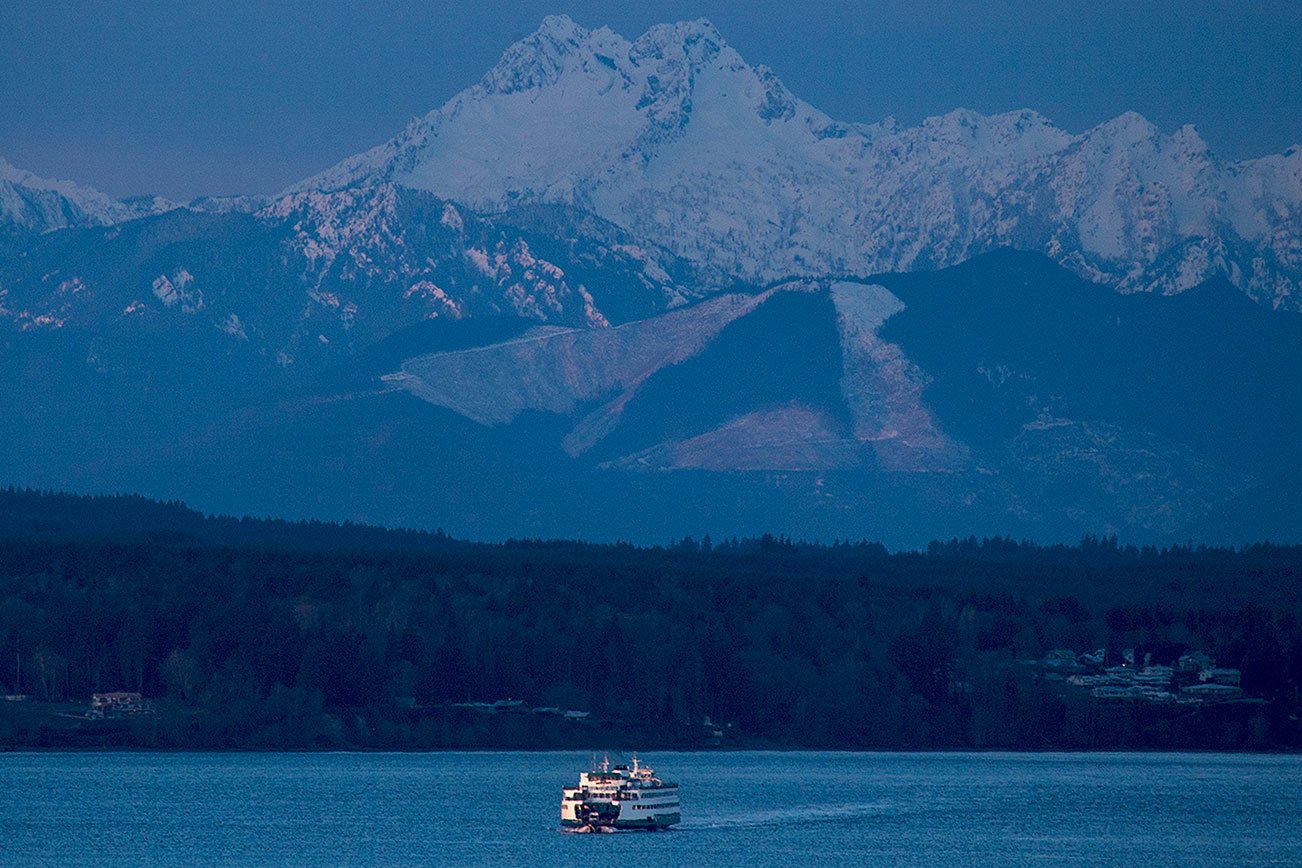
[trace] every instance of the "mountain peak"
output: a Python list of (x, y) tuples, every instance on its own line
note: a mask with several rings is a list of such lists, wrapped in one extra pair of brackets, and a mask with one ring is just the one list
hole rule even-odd
[(658, 24), (649, 28), (636, 42), (661, 43), (676, 43), (686, 45), (695, 44), (704, 40), (711, 40), (721, 45), (726, 44), (716, 27), (706, 17), (693, 20)]
[(1184, 124), (1171, 137), (1172, 141), (1178, 145), (1186, 152), (1192, 154), (1207, 154), (1210, 149), (1193, 124)]
[(66, 194), (76, 193), (87, 194), (94, 192), (68, 181), (43, 178), (28, 170), (19, 168), (0, 156), (0, 181), (4, 181), (34, 189), (47, 190), (57, 190)]
[(482, 80), (481, 85), (487, 93), (507, 94), (539, 88), (554, 83), (573, 62), (573, 58), (584, 53), (584, 47), (590, 41), (591, 33), (563, 14), (546, 16), (536, 31), (507, 48), (498, 62)]
[(553, 14), (545, 16), (533, 36), (551, 39), (558, 42), (579, 41), (587, 38), (589, 32), (567, 15), (561, 14)]
[(631, 42), (607, 28), (588, 30), (563, 14), (545, 17), (536, 31), (510, 46), (482, 83), (489, 93), (510, 93), (554, 84), (568, 70), (592, 72), (603, 67), (628, 76), (636, 66), (681, 64), (691, 69), (713, 61), (726, 51), (732, 54), (728, 59), (732, 66), (744, 66), (710, 21), (703, 19), (656, 25)]
[[(730, 53), (728, 60), (734, 65), (744, 65), (727, 44), (714, 25), (705, 18), (655, 25), (631, 42), (608, 28), (586, 29), (564, 14), (545, 17), (536, 31), (510, 46), (485, 82), (497, 86), (504, 80), (519, 83), (526, 87), (554, 83), (554, 73), (570, 66), (582, 67), (585, 60), (595, 60), (605, 67), (629, 73), (631, 68), (648, 63), (684, 61), (692, 68), (711, 62), (725, 51)], [(564, 62), (568, 57), (579, 61), (571, 65)]]
[(630, 44), (629, 57), (636, 63), (685, 62), (688, 67), (697, 68), (714, 62), (725, 54), (728, 65), (739, 68), (747, 65), (730, 47), (710, 21), (704, 18), (691, 21), (684, 21), (653, 26)]
[(1156, 137), (1161, 133), (1156, 126), (1144, 116), (1132, 110), (1123, 113), (1101, 124), (1090, 132), (1102, 134), (1109, 138), (1125, 143), (1135, 143)]
[[(565, 204), (588, 210), (641, 237), (657, 239), (678, 255), (753, 281), (826, 272), (863, 274), (944, 267), (998, 246), (1040, 250), (1085, 276), (1129, 290), (1177, 291), (1215, 274), (1230, 273), (1254, 296), (1291, 296), (1302, 283), (1296, 257), (1279, 228), (1296, 213), (1302, 195), (1295, 163), (1283, 157), (1255, 161), (1249, 173), (1221, 165), (1190, 127), (1165, 137), (1147, 118), (1129, 111), (1075, 137), (1028, 108), (988, 116), (962, 108), (910, 128), (835, 122), (792, 94), (769, 68), (747, 63), (706, 19), (656, 25), (631, 42), (605, 27), (589, 31), (565, 16), (551, 16), (534, 33), (510, 47), (487, 77), (394, 139), (294, 188), (331, 190), (385, 179), (491, 212), (523, 203)], [(1230, 263), (1225, 251), (1251, 251), (1251, 259)]]

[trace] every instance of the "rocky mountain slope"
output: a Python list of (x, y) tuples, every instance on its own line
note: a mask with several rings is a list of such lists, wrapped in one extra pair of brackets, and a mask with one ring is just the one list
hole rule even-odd
[[(870, 281), (800, 280), (757, 291), (734, 290), (608, 327), (544, 324), (522, 317), (419, 318), (368, 347), (346, 352), (334, 341), (285, 365), (260, 345), (268, 331), (251, 307), (245, 339), (216, 327), (218, 307), (232, 296), (204, 292), (204, 308), (154, 305), (142, 319), (8, 331), (0, 347), (7, 378), (0, 382), (0, 476), (28, 485), (77, 490), (130, 490), (191, 500), (208, 509), (437, 527), (475, 536), (539, 535), (656, 540), (686, 533), (755, 533), (776, 527), (797, 535), (879, 538), (894, 546), (972, 532), (1059, 539), (1110, 531), (1132, 540), (1294, 538), (1302, 467), (1293, 446), (1302, 435), (1302, 316), (1256, 306), (1222, 280), (1175, 297), (1125, 296), (1083, 281), (1037, 255), (996, 252), (940, 272), (879, 276)], [(318, 330), (336, 314), (329, 308), (297, 327)]]
[(796, 97), (766, 67), (748, 65), (706, 21), (657, 26), (631, 42), (605, 28), (588, 32), (565, 17), (552, 17), (535, 33), (510, 48), (484, 79), (385, 143), (298, 185), (296, 190), (334, 190), (383, 180), (422, 189), (487, 210), (522, 202), (561, 202), (588, 209), (691, 260), (710, 263), (740, 278), (763, 281), (799, 275), (866, 274), (947, 267), (999, 246), (1038, 250), (1082, 275), (1127, 291), (1179, 292), (1220, 275), (1267, 305), (1298, 307), (1302, 262), (1302, 149), (1235, 164), (1217, 159), (1191, 126), (1167, 135), (1133, 112), (1074, 136), (1030, 110), (985, 117), (962, 109), (908, 128), (889, 120), (872, 126), (835, 121)]
[(204, 213), (180, 208), (148, 219), (42, 235), (0, 265), (0, 322), (20, 332), (65, 330), (109, 336), (197, 328), (221, 333), (236, 352), (254, 352), (283, 366), (343, 359), (401, 329), (431, 319), (512, 317), (596, 329), (663, 311), (714, 290), (707, 273), (596, 218), (561, 207), (538, 207), (485, 217), (421, 191), (384, 186), (285, 196), (254, 213)]
[(490, 344), (411, 357), (385, 382), (484, 426), (510, 429), (531, 410), (558, 420), (552, 436), (573, 460), (612, 474), (750, 473), (781, 480), (828, 509), (900, 487), (925, 491), (954, 514), (999, 514), (1038, 527), (1102, 527), (1130, 536), (1161, 537), (1202, 522), (1244, 492), (1272, 490), (1276, 473), (1298, 461), (1277, 435), (1302, 428), (1302, 401), (1290, 387), (1302, 362), (1302, 317), (1263, 311), (1223, 282), (1198, 287), (1179, 300), (1117, 296), (1071, 277), (1036, 256), (996, 254), (933, 275), (883, 276), (878, 283), (803, 281), (782, 284), (756, 295), (724, 295), (697, 305), (608, 331), (542, 330)]

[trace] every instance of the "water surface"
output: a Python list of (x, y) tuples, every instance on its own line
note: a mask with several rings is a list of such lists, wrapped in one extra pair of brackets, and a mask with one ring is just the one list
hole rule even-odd
[(431, 864), (654, 864), (787, 865), (797, 862), (854, 864), (1209, 863), (1302, 864), (1302, 757), (1183, 754), (918, 754), (739, 752), (648, 754), (644, 758), (683, 787), (684, 824), (669, 832), (577, 835), (558, 832), (559, 790), (589, 764), (590, 756), (570, 753), (274, 754), (0, 753), (0, 863), (9, 864)]

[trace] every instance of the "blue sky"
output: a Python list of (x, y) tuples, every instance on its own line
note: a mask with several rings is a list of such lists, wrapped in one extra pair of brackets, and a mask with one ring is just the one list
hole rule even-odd
[(750, 62), (768, 64), (799, 95), (841, 120), (874, 121), (891, 114), (907, 124), (963, 105), (986, 113), (1030, 106), (1074, 132), (1130, 109), (1141, 112), (1166, 131), (1193, 122), (1216, 152), (1235, 159), (1279, 151), (1302, 140), (1302, 7), (1300, 0), (1134, 0), (989, 0), (981, 2), (807, 0), (801, 3), (648, 1), (637, 5), (602, 2), (399, 2), (395, 0), (253, 3), (236, 0), (80, 2), (8, 2), (0, 44), (0, 156), (42, 175), (71, 178), (118, 195), (153, 192), (182, 199), (206, 193), (272, 192), (385, 138), (483, 75), (509, 43), (533, 30), (544, 15), (563, 11), (588, 27), (608, 24), (631, 39), (656, 22), (707, 17)]

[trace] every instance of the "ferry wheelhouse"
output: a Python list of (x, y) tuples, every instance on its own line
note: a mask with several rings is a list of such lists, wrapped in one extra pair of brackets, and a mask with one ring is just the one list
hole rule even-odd
[(634, 753), (630, 766), (612, 765), (607, 756), (600, 764), (594, 763), (592, 771), (580, 773), (578, 786), (562, 788), (561, 821), (564, 827), (585, 831), (600, 831), (624, 829), (665, 829), (681, 821), (681, 811), (677, 784), (659, 779), (650, 767), (642, 765)]

